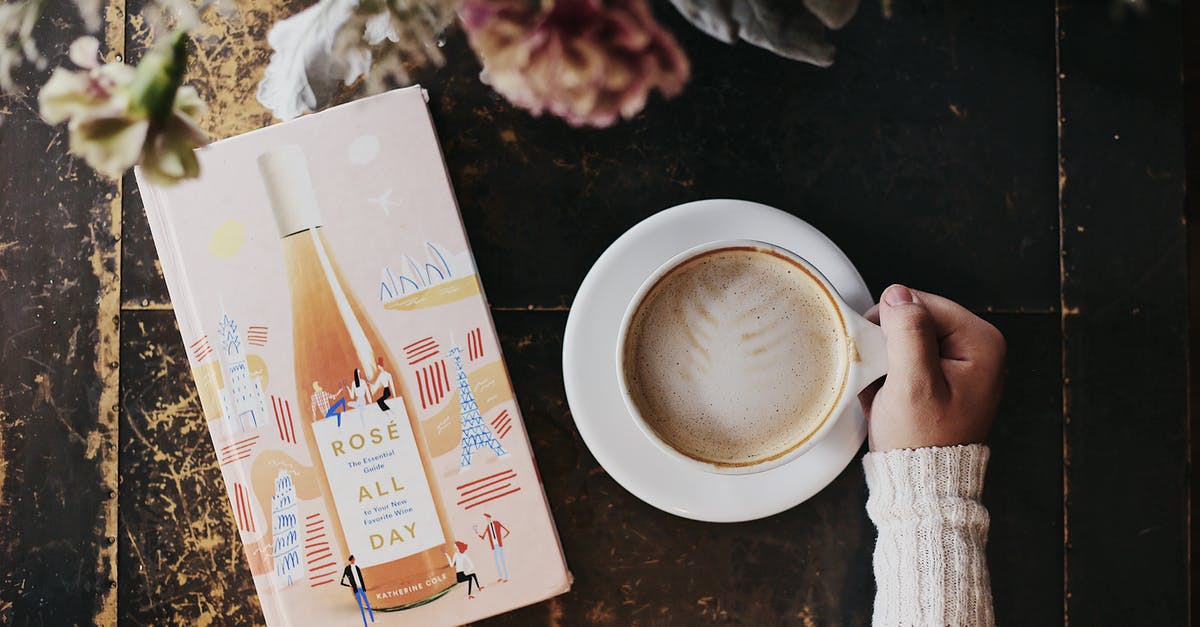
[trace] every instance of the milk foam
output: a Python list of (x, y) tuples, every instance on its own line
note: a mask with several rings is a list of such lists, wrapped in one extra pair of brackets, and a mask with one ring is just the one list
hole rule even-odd
[(745, 465), (772, 458), (802, 442), (823, 423), (841, 394), (847, 371), (847, 339), (842, 320), (825, 288), (802, 267), (772, 252), (748, 248), (729, 248), (699, 255), (674, 268), (650, 290), (633, 316), (624, 351), (627, 388), (644, 419), (663, 440), (689, 457), (720, 464)]

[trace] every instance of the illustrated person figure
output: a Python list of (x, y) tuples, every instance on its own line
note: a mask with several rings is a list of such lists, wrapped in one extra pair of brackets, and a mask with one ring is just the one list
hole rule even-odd
[(503, 542), (511, 532), (497, 520), (493, 519), (490, 514), (484, 513), (487, 524), (484, 532), (480, 534), (476, 526), (475, 531), (479, 538), (488, 540), (493, 551), (494, 559), (498, 576), (498, 582), (505, 582), (509, 579)]
[(341, 580), (341, 585), (352, 588), (358, 605), (363, 622), (364, 627), (367, 627), (367, 618), (368, 614), (372, 623), (374, 622), (373, 612), (366, 594), (365, 587), (365, 582), (363, 578), (361, 568), (355, 565), (355, 557), (350, 555)]
[(392, 390), (394, 386), (393, 376), (384, 368), (384, 361), (383, 357), (377, 357), (376, 364), (378, 368), (378, 373), (375, 380), (371, 385), (379, 396), (377, 398), (377, 403), (381, 411), (387, 411), (389, 408), (385, 401), (392, 396)]
[(476, 589), (481, 591), (484, 589), (478, 580), (474, 564), (470, 557), (465, 554), (468, 547), (466, 543), (459, 541), (455, 541), (456, 552), (453, 557), (444, 553), (450, 566), (456, 570), (457, 581), (460, 583), (464, 582), (468, 582), (468, 599), (473, 599), (472, 588), (472, 581)]
[(895, 284), (883, 292), (880, 304), (868, 312), (867, 317), (880, 323), (886, 339), (888, 375), (859, 395), (868, 418), (869, 452), (863, 460), (869, 493), (866, 509), (878, 532), (873, 564), (877, 587), (873, 625), (964, 625), (990, 627), (995, 623), (985, 551), (990, 517), (979, 500), (990, 451), (983, 443), (993, 423), (1001, 392), (1005, 353), (1005, 339), (995, 327), (948, 299)]
[(370, 397), (369, 389), (358, 368), (355, 368), (353, 374), (353, 383), (346, 389), (350, 402), (350, 408), (356, 408), (364, 407), (371, 402)]
[(340, 423), (340, 409), (345, 408), (345, 400), (338, 397), (324, 390), (318, 381), (313, 381), (312, 387), (314, 391), (311, 397), (310, 406), (313, 418), (313, 420), (319, 420), (329, 416), (332, 407), (333, 412), (338, 413), (339, 425)]

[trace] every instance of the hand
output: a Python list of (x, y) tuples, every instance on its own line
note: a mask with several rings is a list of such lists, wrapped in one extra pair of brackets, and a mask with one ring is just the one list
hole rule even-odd
[(954, 302), (942, 297), (893, 284), (883, 292), (880, 304), (867, 312), (867, 318), (880, 323), (886, 337), (889, 375), (863, 391), (859, 398), (868, 417), (869, 447), (872, 452), (974, 443), (985, 440), (993, 422), (1001, 392), (1006, 348), (1004, 338), (995, 327)]

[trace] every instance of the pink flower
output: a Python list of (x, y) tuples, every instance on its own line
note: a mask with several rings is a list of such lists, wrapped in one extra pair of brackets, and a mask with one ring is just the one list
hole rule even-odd
[(464, 0), (460, 13), (462, 24), (483, 66), (482, 80), (516, 105), (538, 115), (548, 111), (575, 126), (608, 127), (621, 118), (631, 118), (643, 109), (651, 90), (657, 89), (668, 98), (680, 93), (689, 76), (689, 62), (674, 38), (655, 21), (644, 0), (544, 0), (540, 5), (537, 0)]

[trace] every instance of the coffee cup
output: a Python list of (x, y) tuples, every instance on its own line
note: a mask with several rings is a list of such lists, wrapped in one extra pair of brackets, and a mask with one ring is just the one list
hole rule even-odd
[(786, 464), (814, 447), (862, 389), (886, 373), (886, 350), (882, 330), (849, 307), (826, 278), (800, 255), (778, 246), (756, 240), (723, 240), (702, 244), (676, 255), (657, 268), (642, 284), (626, 309), (618, 335), (616, 363), (618, 379), (626, 407), (645, 436), (669, 456), (703, 471), (724, 474), (751, 474)]

